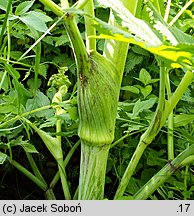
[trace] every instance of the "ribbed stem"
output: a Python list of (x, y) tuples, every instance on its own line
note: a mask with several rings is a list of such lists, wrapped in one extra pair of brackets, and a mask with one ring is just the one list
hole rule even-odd
[[(104, 51), (103, 55), (108, 59), (114, 64), (117, 66), (119, 72), (120, 78), (121, 80), (123, 75), (125, 64), (128, 51), (129, 44), (128, 43), (112, 40), (106, 40), (105, 42)], [(139, 0), (121, 0), (121, 1), (126, 8), (135, 16), (138, 3)], [(110, 13), (109, 24), (116, 26), (118, 25), (114, 17), (113, 13)]]
[[(96, 34), (96, 30), (94, 26), (92, 25), (91, 24), (91, 20), (88, 16), (84, 16), (85, 22), (86, 41), (86, 46), (88, 53), (92, 50), (96, 51), (96, 39), (94, 38), (89, 38), (89, 36), (95, 36)], [(92, 16), (96, 15), (94, 13), (94, 9), (93, 0), (89, 0), (84, 9), (85, 11), (86, 12)]]
[[(173, 160), (174, 158), (174, 139), (173, 135), (174, 127), (174, 120), (173, 111), (169, 114), (168, 121), (168, 136), (167, 134), (168, 138), (167, 146), (168, 152), (168, 160)], [(172, 96), (170, 85), (169, 72), (170, 71), (166, 69), (166, 87), (168, 99)]]
[(165, 122), (167, 117), (172, 111), (175, 107), (181, 98), (182, 96), (185, 92), (190, 84), (193, 82), (194, 74), (192, 71), (187, 71), (181, 81), (176, 90), (172, 95), (172, 96), (168, 101), (165, 107), (164, 116), (162, 122), (163, 120), (163, 125)]
[(34, 160), (32, 155), (31, 154), (26, 152), (27, 157), (33, 171), (36, 177), (46, 184), (46, 182), (43, 177), (38, 168)]
[(64, 194), (66, 200), (70, 200), (71, 199), (70, 190), (69, 192), (69, 187), (66, 174), (65, 168), (63, 164), (63, 158), (57, 160), (59, 172), (61, 180), (63, 190)]
[(104, 198), (104, 194), (105, 176), (107, 160), (110, 147), (110, 145), (105, 145), (101, 147), (97, 146), (89, 146), (91, 145), (82, 141), (81, 148), (82, 148), (81, 155), (80, 177), (79, 184), (79, 192), (78, 199), (85, 200), (101, 200)]
[(162, 114), (164, 109), (165, 101), (165, 69), (163, 63), (160, 64), (162, 64), (160, 68), (160, 89), (159, 100), (158, 104), (157, 109), (148, 129), (145, 132), (141, 137), (138, 145), (131, 159), (123, 176), (120, 183), (115, 195), (114, 199), (118, 199), (118, 198), (123, 196), (124, 193), (130, 179), (133, 174), (140, 159), (143, 153), (146, 148), (153, 140), (159, 131), (161, 127), (161, 122)]
[[(164, 125), (169, 115), (175, 107), (190, 84), (192, 83), (194, 75), (191, 71), (187, 71), (177, 88), (170, 99), (166, 103), (165, 100), (165, 72), (163, 67), (161, 67), (160, 76), (160, 92), (159, 101), (155, 116), (154, 117), (150, 125), (146, 131), (141, 137), (140, 141), (134, 154), (135, 155), (138, 151), (142, 156), (144, 149), (142, 146), (144, 144), (145, 146), (150, 144), (158, 133), (163, 125)], [(136, 160), (132, 160), (135, 157), (133, 156), (130, 162), (121, 181), (115, 196), (115, 200), (116, 199), (122, 196), (133, 173), (137, 164)], [(138, 157), (140, 158), (140, 154)], [(140, 148), (140, 150), (137, 149)]]
[(194, 153), (194, 145), (191, 146), (185, 150), (172, 161), (167, 164), (143, 186), (139, 191), (135, 194), (133, 199), (138, 200), (144, 200), (146, 199), (160, 186), (178, 169), (182, 166), (185, 160), (188, 160), (186, 159), (191, 157), (192, 161), (191, 159), (186, 162), (193, 162), (193, 160), (194, 158), (190, 156), (192, 156)]

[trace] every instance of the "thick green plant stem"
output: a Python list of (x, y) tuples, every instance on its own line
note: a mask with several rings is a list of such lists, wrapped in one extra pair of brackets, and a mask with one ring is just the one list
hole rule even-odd
[(150, 124), (150, 125), (145, 132), (141, 137), (137, 147), (130, 161), (122, 178), (118, 188), (115, 195), (114, 199), (119, 199), (117, 198), (122, 197), (125, 190), (131, 177), (132, 176), (141, 157), (148, 144), (150, 144), (160, 129), (160, 123), (162, 114), (164, 110), (165, 100), (165, 70), (164, 65), (161, 65), (160, 70), (160, 89), (158, 105), (154, 116)]
[[(96, 30), (94, 26), (92, 25), (91, 24), (91, 20), (88, 16), (84, 16), (85, 22), (86, 41), (86, 46), (88, 53), (92, 50), (95, 51), (96, 49), (96, 39), (94, 38), (89, 38), (89, 36), (95, 36), (96, 34)], [(84, 9), (85, 11), (86, 12), (92, 16), (96, 15), (94, 13), (94, 9), (93, 0), (89, 0), (87, 4), (86, 4)]]
[(138, 161), (141, 157), (145, 149), (153, 140), (160, 130), (161, 128), (165, 123), (169, 115), (175, 107), (188, 87), (193, 81), (194, 75), (191, 71), (187, 71), (171, 98), (166, 102), (165, 101), (165, 71), (163, 71), (164, 67), (161, 67), (160, 76), (160, 93), (158, 106), (154, 117), (150, 125), (144, 134), (141, 136), (140, 141), (128, 166), (122, 178), (116, 193), (115, 195), (115, 199), (122, 197), (130, 179), (133, 174), (138, 163)]
[(63, 158), (59, 159), (58, 158), (57, 162), (60, 176), (63, 190), (64, 194), (66, 200), (71, 200), (71, 195), (69, 190), (69, 186), (67, 180), (66, 172), (63, 164)]
[[(123, 75), (126, 59), (128, 51), (129, 44), (128, 43), (112, 40), (106, 40), (105, 42), (104, 51), (103, 55), (108, 59), (114, 64), (116, 65), (120, 75), (120, 78), (121, 80)], [(138, 5), (138, 1), (140, 0), (121, 0), (121, 1), (126, 8), (135, 16)], [(113, 14), (114, 13), (110, 13), (109, 24), (117, 26), (119, 24), (117, 24)]]
[(146, 199), (157, 189), (177, 170), (183, 166), (183, 163), (185, 166), (185, 161), (188, 158), (192, 157), (192, 160), (188, 160), (187, 163), (189, 162), (189, 163), (193, 162), (193, 158), (194, 159), (192, 155), (194, 154), (194, 145), (192, 145), (189, 147), (176, 157), (173, 161), (169, 161), (163, 168), (146, 183), (134, 196), (133, 199), (136, 200), (144, 200)]
[(45, 193), (45, 198), (48, 200), (56, 200), (55, 194), (54, 193), (52, 189), (48, 189)]
[[(168, 121), (168, 132), (167, 139), (168, 137), (167, 142), (168, 156), (168, 160), (173, 160), (174, 158), (174, 139), (173, 135), (174, 127), (174, 120), (173, 111), (169, 114)], [(169, 72), (170, 71), (166, 69), (166, 87), (168, 99), (172, 96), (170, 85)]]
[(164, 113), (162, 121), (162, 124), (163, 126), (167, 118), (172, 111), (175, 107), (187, 89), (189, 85), (193, 82), (194, 74), (192, 71), (187, 71), (181, 81), (176, 90), (172, 95), (170, 99), (166, 102)]
[(98, 146), (91, 146), (86, 143), (82, 142), (81, 146), (82, 148), (81, 154), (81, 158), (80, 175), (82, 172), (82, 177), (80, 178), (79, 187), (79, 192), (78, 199), (85, 200), (100, 200), (104, 198), (104, 190), (105, 178), (106, 166), (110, 145)]
[(46, 182), (43, 177), (38, 168), (33, 158), (33, 157), (30, 153), (26, 153), (28, 160), (34, 173), (36, 177), (46, 184)]
[(166, 22), (168, 22), (168, 20), (170, 12), (171, 4), (171, 0), (167, 0), (167, 6), (165, 11), (164, 20)]
[(61, 7), (56, 4), (51, 0), (38, 0), (47, 7), (50, 8), (51, 11), (57, 15), (57, 16), (62, 17), (64, 13)]
[(83, 9), (88, 2), (88, 0), (80, 0), (77, 2), (76, 9)]
[(65, 17), (64, 14), (64, 12), (61, 7), (60, 7), (52, 1), (50, 0), (38, 0), (41, 2), (46, 6), (51, 9), (51, 11), (57, 15), (57, 16), (61, 17), (64, 16), (64, 18), (63, 19), (65, 26), (66, 29), (72, 45), (72, 49), (73, 49), (76, 61), (77, 68), (78, 74), (78, 78), (80, 78), (80, 76), (87, 75), (89, 74), (90, 70), (89, 58), (83, 41), (80, 33), (74, 18), (74, 15), (71, 13), (66, 12)]
[[(117, 71), (113, 64), (105, 58), (96, 52), (92, 52), (90, 55), (91, 71), (91, 76), (87, 76), (87, 82), (80, 85), (79, 98), (79, 108), (80, 124), (78, 133), (81, 139), (82, 145), (81, 152), (80, 178), (79, 185), (79, 199), (103, 199), (104, 183), (105, 175), (108, 151), (109, 151), (110, 145), (114, 139), (114, 134), (117, 108), (120, 86), (120, 82)], [(95, 177), (93, 176), (92, 171), (95, 175)], [(96, 191), (98, 187), (99, 192)]]

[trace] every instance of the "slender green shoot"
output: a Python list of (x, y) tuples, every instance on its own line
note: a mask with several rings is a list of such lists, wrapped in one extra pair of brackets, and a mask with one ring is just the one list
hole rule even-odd
[(8, 120), (4, 119), (5, 122), (1, 124), (0, 123), (0, 128), (3, 128), (8, 125), (8, 124), (13, 123), (19, 120), (23, 117), (25, 117), (33, 114), (37, 112), (45, 110), (53, 107), (53, 105), (49, 105), (45, 106), (32, 110), (28, 112), (26, 112), (20, 115), (18, 115), (13, 118)]
[[(35, 53), (36, 53), (35, 57), (35, 61), (34, 72), (35, 72), (34, 77), (34, 96), (36, 92), (38, 87), (38, 76), (40, 68), (41, 54), (41, 42), (39, 42), (36, 47)], [(36, 40), (38, 40), (39, 36), (37, 31), (36, 34)]]
[(64, 15), (61, 17), (54, 23), (48, 28), (48, 30), (43, 33), (34, 43), (34, 44), (31, 45), (26, 52), (25, 51), (17, 61), (16, 63), (22, 60), (37, 44), (38, 46), (38, 42), (39, 44), (41, 40), (48, 34), (49, 34), (52, 29), (63, 19), (65, 15)]
[[(173, 134), (174, 128), (174, 120), (173, 111), (169, 114), (168, 121), (168, 144), (167, 142), (168, 150), (168, 160), (173, 160), (174, 158), (174, 138)], [(168, 100), (169, 100), (172, 95), (170, 84), (169, 74), (169, 70), (166, 69), (166, 88)]]
[[(92, 25), (91, 24), (91, 20), (88, 16), (84, 16), (85, 22), (86, 41), (86, 45), (87, 51), (89, 54), (91, 50), (95, 51), (96, 49), (96, 39), (94, 38), (88, 37), (90, 36), (94, 36), (96, 35), (96, 31), (94, 26)], [(88, 0), (87, 4), (85, 6), (84, 10), (93, 17), (94, 17), (95, 13), (94, 15), (94, 9), (93, 0)]]
[(184, 6), (177, 14), (172, 20), (169, 24), (171, 26), (174, 24), (185, 11), (194, 1), (194, 0), (191, 0), (184, 5)]
[(168, 22), (168, 20), (170, 12), (171, 4), (171, 0), (167, 0), (167, 4), (164, 17), (164, 21), (167, 22)]
[(35, 176), (40, 180), (46, 184), (46, 182), (43, 177), (39, 170), (39, 169), (36, 164), (33, 158), (32, 154), (26, 152), (27, 157), (31, 167), (33, 171)]
[(9, 0), (7, 8), (5, 17), (3, 23), (0, 35), (0, 56), (2, 52), (1, 46), (2, 47), (3, 36), (6, 28), (8, 18), (11, 8), (12, 4), (12, 0)]
[[(185, 166), (184, 177), (184, 183), (185, 189), (184, 187), (184, 192), (187, 192), (188, 188), (188, 184), (189, 170), (189, 165), (187, 165)], [(185, 194), (184, 195), (184, 200), (188, 199), (187, 198)]]
[(159, 131), (160, 129), (161, 119), (164, 108), (165, 102), (165, 68), (163, 64), (164, 63), (161, 63), (160, 68), (160, 84), (159, 99), (157, 108), (154, 116), (149, 126), (142, 136), (141, 137), (137, 147), (131, 159), (123, 176), (120, 183), (115, 195), (114, 199), (119, 199), (117, 198), (122, 197), (130, 179), (134, 172), (139, 161), (142, 156), (143, 153), (146, 148), (153, 140)]
[(58, 158), (57, 162), (60, 176), (63, 190), (64, 194), (66, 200), (71, 200), (71, 195), (69, 190), (69, 186), (68, 183), (65, 169), (63, 163), (63, 158), (59, 159)]

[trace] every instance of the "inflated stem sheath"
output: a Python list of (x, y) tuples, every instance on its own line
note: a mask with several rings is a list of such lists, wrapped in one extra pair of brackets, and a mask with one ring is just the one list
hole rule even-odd
[(117, 110), (117, 106), (119, 94), (120, 86), (120, 78), (118, 75), (116, 67), (108, 60), (104, 57), (96, 52), (92, 52), (89, 57), (90, 65), (90, 72), (89, 76), (83, 75), (81, 73), (79, 78), (80, 82), (78, 92), (79, 114), (80, 118), (79, 133), (80, 138), (86, 143), (90, 145), (94, 145), (101, 146), (106, 144), (110, 144), (114, 138), (115, 123)]

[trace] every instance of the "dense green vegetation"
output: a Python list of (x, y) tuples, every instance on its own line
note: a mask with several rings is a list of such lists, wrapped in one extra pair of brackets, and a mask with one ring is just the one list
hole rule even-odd
[(81, 0), (77, 1), (57, 0), (32, 0), (28, 1), (16, 0), (0, 0), (0, 190), (0, 199), (106, 199), (194, 199), (194, 125), (194, 104), (193, 67), (194, 59), (193, 16), (192, 0), (173, 1), (155, 0)]

